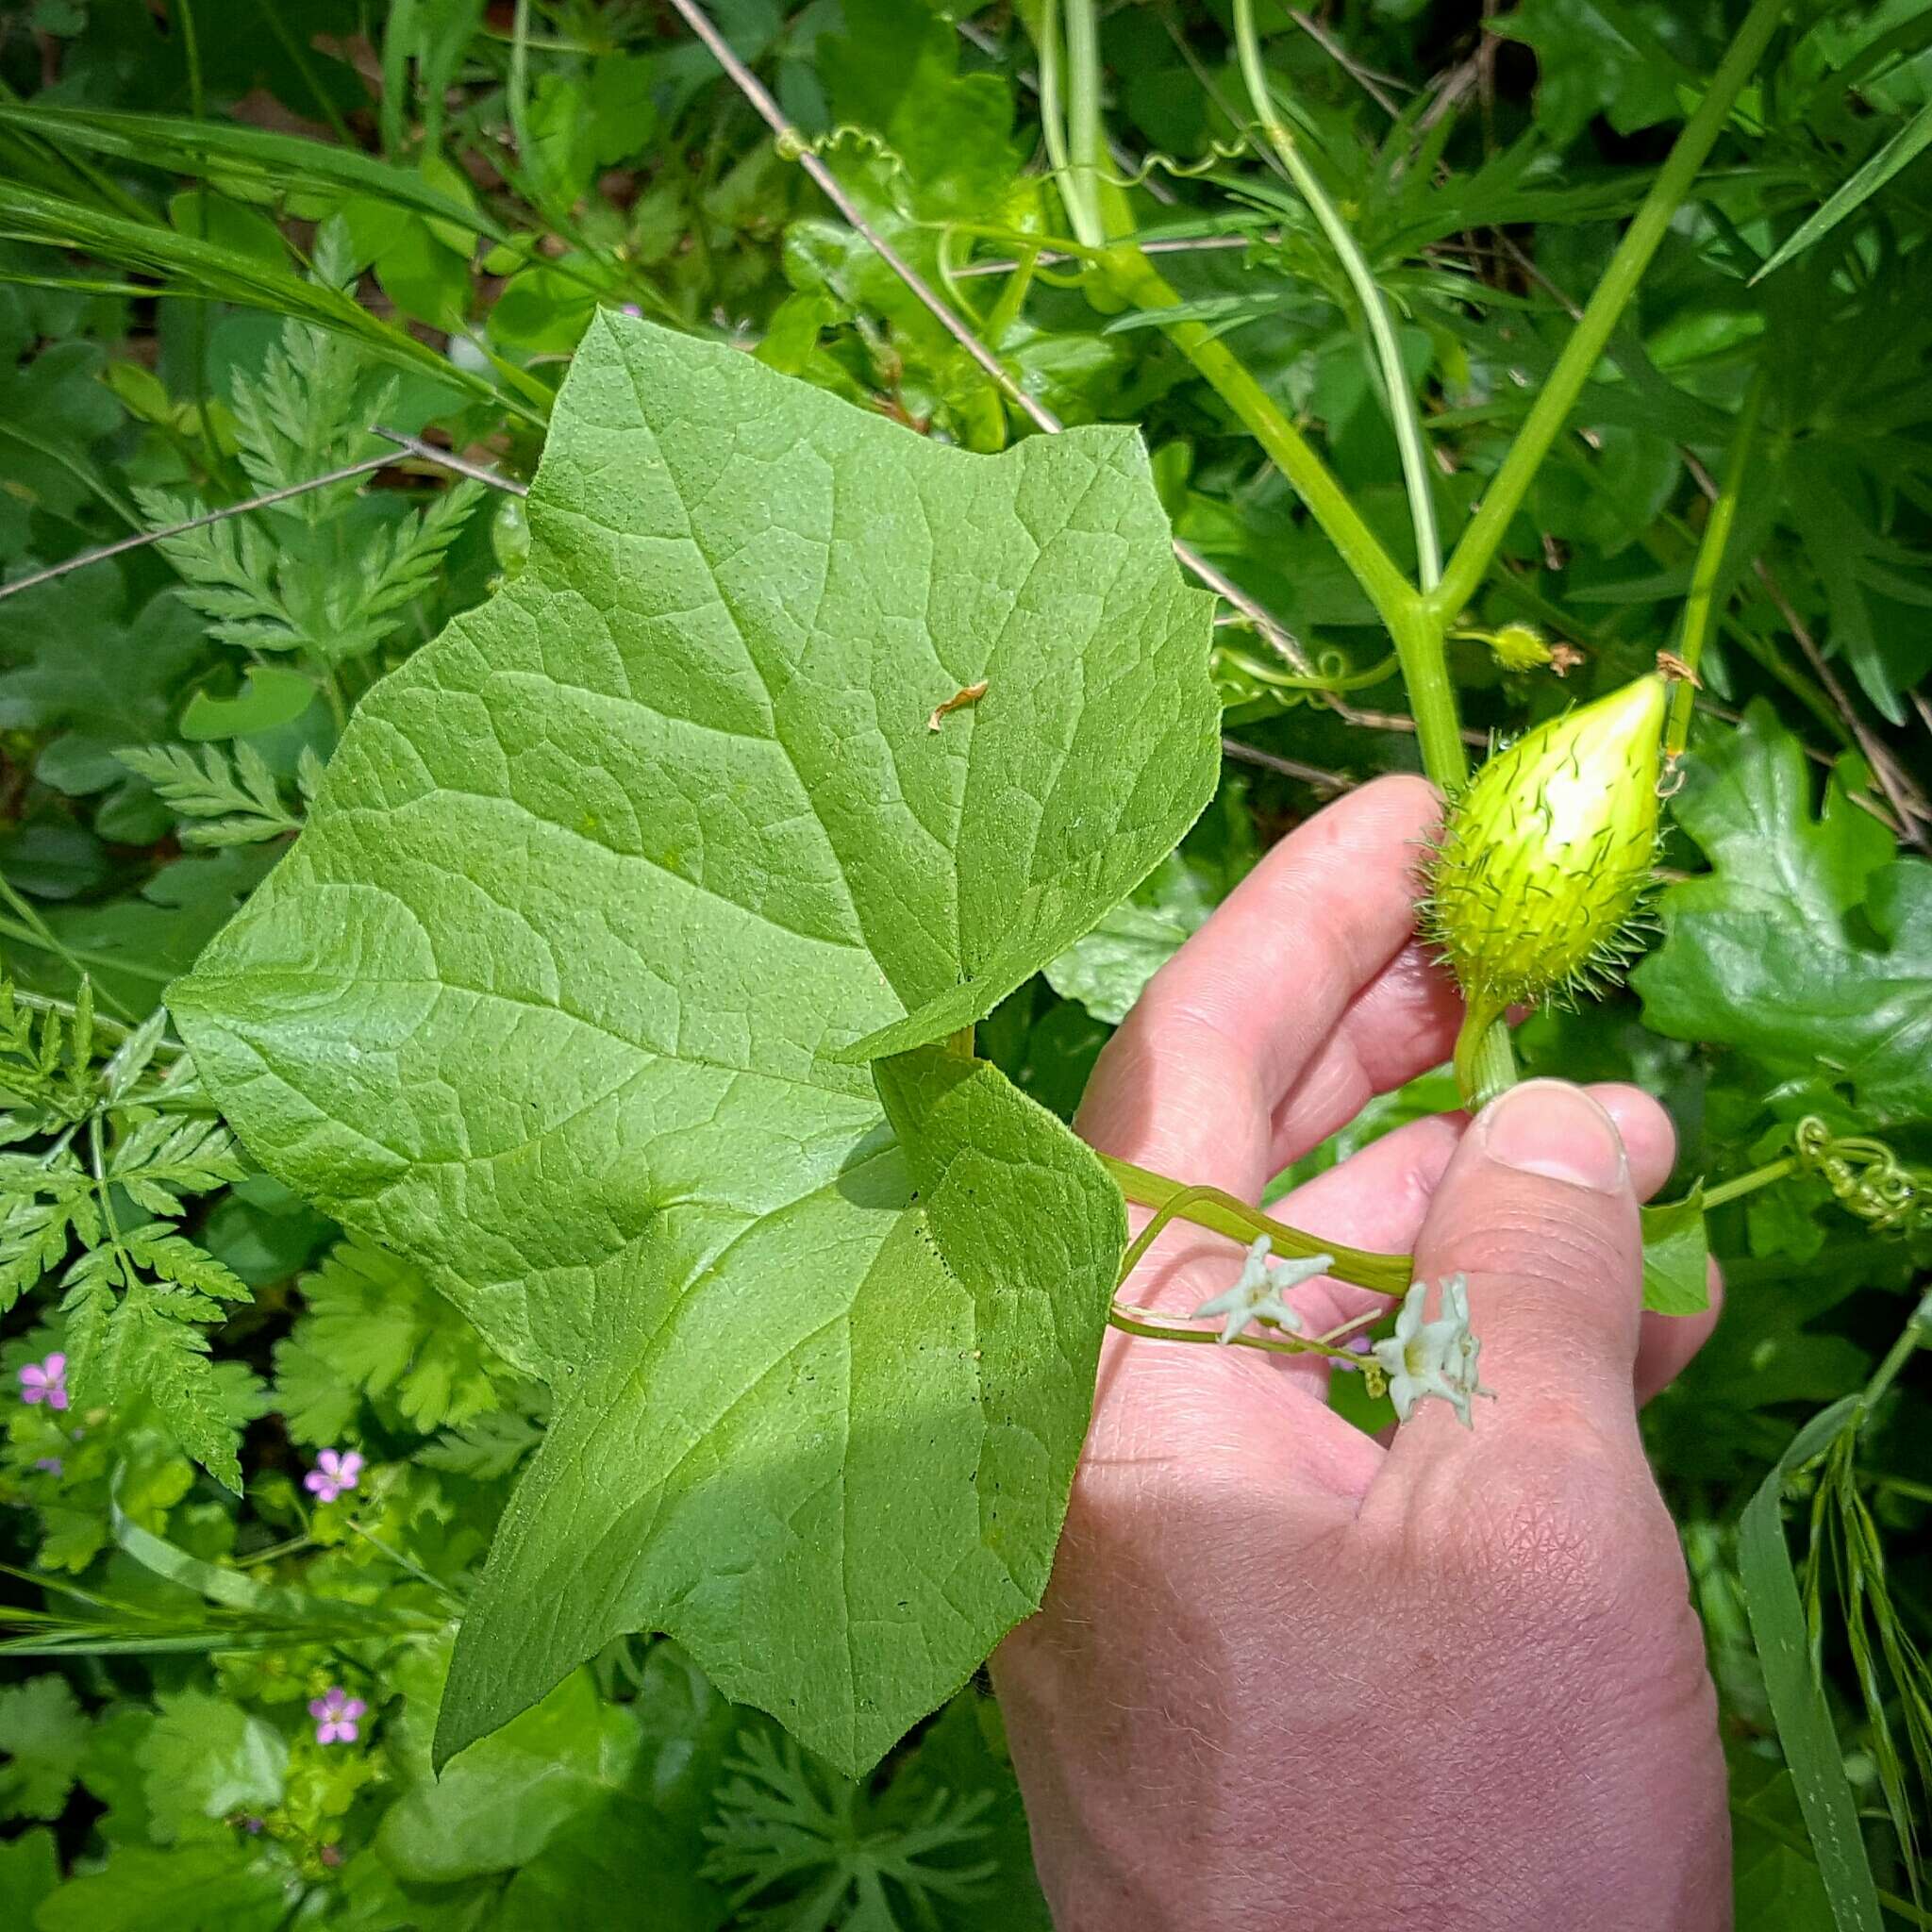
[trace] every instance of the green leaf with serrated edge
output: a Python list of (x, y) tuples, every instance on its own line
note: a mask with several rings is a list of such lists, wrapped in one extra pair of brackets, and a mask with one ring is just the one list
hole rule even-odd
[[(225, 1110), (269, 1170), (426, 1269), (506, 1357), (552, 1383), (558, 1412), (509, 1509), (459, 1642), (439, 1745), (444, 1757), (527, 1706), (619, 1630), (674, 1631), (731, 1696), (771, 1707), (816, 1750), (858, 1771), (954, 1688), (1041, 1592), (1079, 1445), (1124, 1221), (1120, 1198), (1089, 1153), (988, 1066), (883, 1068), (896, 1135), (852, 1045), (915, 1047), (972, 1022), (1090, 925), (1169, 850), (1210, 792), (1218, 755), (1205, 600), (1180, 586), (1142, 452), (1123, 431), (1071, 432), (987, 459), (932, 444), (719, 348), (601, 316), (575, 363), (532, 496), (526, 569), (362, 700), (295, 849), (175, 994), (176, 1019)], [(985, 695), (927, 726), (935, 706), (983, 680)]]
[(1813, 815), (1811, 780), (1802, 747), (1761, 701), (1750, 707), (1742, 725), (1688, 761), (1675, 816), (1710, 860), (1710, 873), (1670, 887), (1659, 901), (1665, 939), (1632, 975), (1648, 1024), (1668, 1036), (1743, 1048), (1777, 1068), (1846, 1079), (1876, 1125), (1932, 1114), (1932, 866), (1915, 858), (1898, 861), (1888, 831), (1849, 799), (1837, 778), (1828, 782), (1822, 815)]
[(482, 1874), (512, 1870), (534, 1858), (559, 1829), (600, 1806), (626, 1784), (641, 1745), (640, 1727), (625, 1707), (601, 1702), (589, 1674), (577, 1671), (440, 1778), (432, 1775), (425, 1750), (427, 1726), (411, 1724), (399, 1748), (406, 1783), (383, 1818), (378, 1843), (385, 1861), (397, 1875), (413, 1884), (449, 1884)]
[(1814, 1672), (1806, 1619), (1785, 1539), (1780, 1508), (1786, 1476), (1826, 1450), (1840, 1430), (1855, 1423), (1858, 1398), (1848, 1397), (1814, 1417), (1799, 1434), (1747, 1504), (1740, 1523), (1739, 1561), (1751, 1625), (1776, 1725), (1839, 1932), (1881, 1932), (1884, 1923), (1839, 1740), (1826, 1702)]
[(1701, 1312), (1708, 1306), (1708, 1245), (1701, 1189), (1681, 1200), (1646, 1206), (1641, 1210), (1643, 1249), (1643, 1305), (1646, 1309), (1669, 1315), (1687, 1315)]
[(230, 1836), (225, 1818), (236, 1812), (258, 1813), (272, 1808), (282, 1801), (291, 1751), (285, 1736), (266, 1721), (222, 1697), (190, 1686), (158, 1692), (159, 1715), (136, 1754), (143, 1772), (152, 1835), (158, 1843)]
[(132, 1845), (117, 1848), (108, 1866), (64, 1883), (39, 1909), (37, 1932), (275, 1932), (290, 1916), (284, 1880), (246, 1845), (209, 1840), (165, 1851)]
[(0, 1689), (0, 1817), (59, 1818), (86, 1751), (89, 1724), (65, 1679), (47, 1674)]

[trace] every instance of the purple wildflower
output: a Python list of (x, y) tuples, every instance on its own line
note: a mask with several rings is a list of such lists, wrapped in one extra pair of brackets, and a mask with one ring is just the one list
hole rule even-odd
[(640, 304), (633, 302), (627, 302), (621, 305), (621, 312), (632, 318), (641, 319), (643, 311)]
[(66, 1356), (58, 1350), (45, 1357), (43, 1361), (24, 1366), (18, 1372), (22, 1401), (29, 1406), (44, 1402), (55, 1410), (65, 1410), (69, 1406), (69, 1393), (65, 1384)]
[(59, 1477), (64, 1472), (64, 1463), (61, 1457), (55, 1457), (37, 1458), (34, 1464), (36, 1470)]
[(323, 1449), (318, 1456), (318, 1467), (305, 1476), (305, 1487), (324, 1503), (333, 1502), (340, 1494), (356, 1489), (365, 1459), (354, 1449), (339, 1452), (333, 1449)]
[(325, 1745), (334, 1742), (355, 1742), (358, 1735), (358, 1721), (365, 1714), (367, 1707), (363, 1699), (349, 1696), (341, 1686), (332, 1686), (324, 1696), (311, 1700), (308, 1706), (309, 1713), (316, 1721), (316, 1737), (318, 1743)]
[(264, 1830), (264, 1822), (259, 1816), (244, 1816), (239, 1820), (240, 1826), (250, 1835), (258, 1835)]

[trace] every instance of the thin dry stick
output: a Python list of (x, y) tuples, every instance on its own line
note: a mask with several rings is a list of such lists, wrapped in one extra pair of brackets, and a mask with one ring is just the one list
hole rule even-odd
[(1290, 8), (1290, 20), (1307, 35), (1386, 112), (1398, 119), (1402, 109), (1386, 90), (1388, 86), (1402, 85), (1393, 76), (1382, 74), (1360, 63), (1318, 22), (1302, 10)]
[[(1887, 747), (1864, 723), (1848, 692), (1829, 667), (1820, 648), (1762, 557), (1753, 558), (1753, 570), (1851, 732), (1897, 819), (1899, 834), (1923, 850), (1930, 849), (1921, 824), (1932, 824), (1932, 808)], [(1703, 495), (1715, 503), (1720, 487), (1701, 460), (1688, 447), (1679, 451)]]
[(389, 441), (420, 458), (491, 488), (521, 498), (529, 495), (528, 485), (470, 461), (412, 436), (377, 425), (371, 425), (371, 433)]
[(1902, 828), (1902, 835), (1922, 851), (1932, 851), (1924, 825), (1932, 823), (1932, 808), (1905, 776), (1889, 751), (1865, 724), (1810, 633), (1763, 558), (1754, 559), (1753, 570), (1822, 684), (1846, 722)]
[(387, 453), (298, 483), (160, 528), (141, 532), (0, 585), (1, 600), (120, 554), (283, 501), (375, 471), (394, 460)]
[[(1064, 426), (1054, 413), (1026, 393), (987, 347), (908, 261), (873, 227), (832, 174), (786, 117), (776, 101), (731, 49), (695, 0), (671, 0), (673, 6), (778, 140), (780, 151), (794, 159), (855, 230), (863, 237), (904, 285), (1014, 404), (1044, 433), (1058, 433)], [(1312, 667), (1300, 642), (1231, 580), (1178, 539), (1172, 544), (1176, 559), (1201, 582), (1242, 612), (1298, 673), (1312, 675)]]
[[(142, 532), (78, 555), (0, 586), (0, 600), (125, 552), (265, 508), (387, 467), (396, 459), (386, 453), (166, 526)], [(528, 486), (475, 464), (412, 436), (373, 425), (370, 432), (429, 462), (499, 491), (521, 497), (528, 495)]]
[(1221, 741), (1224, 754), (1240, 762), (1247, 763), (1300, 780), (1321, 791), (1337, 794), (1355, 788), (1357, 781), (1348, 775), (1273, 753), (1224, 735)]

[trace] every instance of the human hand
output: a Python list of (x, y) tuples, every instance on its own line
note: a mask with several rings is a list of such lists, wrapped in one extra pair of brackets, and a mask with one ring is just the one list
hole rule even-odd
[[(1483, 1112), (1415, 1122), (1373, 1143), (1270, 1211), (1324, 1240), (1415, 1254), (1419, 1280), (1465, 1273), (1488, 1401), (1466, 1431), (1444, 1402), (1424, 1402), (1385, 1447), (1327, 1409), (1320, 1359), (1108, 1337), (1093, 1421), (1044, 1609), (1008, 1637), (993, 1663), (1042, 1878), (1061, 1932), (1267, 1928), (1701, 1932), (1729, 1923), (1728, 1824), (1714, 1700), (1674, 1530), (1642, 1457), (1635, 1408), (1694, 1354), (1714, 1319), (1641, 1317), (1639, 1201), (1663, 1184), (1674, 1141), (1663, 1110), (1636, 1089), (1532, 1082)], [(1412, 937), (1412, 873), (1439, 807), (1421, 781), (1389, 778), (1333, 805), (1275, 849), (1151, 985), (1097, 1065), (1078, 1125), (1103, 1152), (1255, 1201), (1270, 1176), (1352, 1118), (1364, 1102), (1446, 1058), (1459, 1013), (1456, 995)], [(1162, 1232), (1124, 1297), (1183, 1315), (1231, 1285), (1242, 1257), (1233, 1243), (1178, 1224)], [(1386, 1300), (1322, 1280), (1290, 1297), (1314, 1335)]]

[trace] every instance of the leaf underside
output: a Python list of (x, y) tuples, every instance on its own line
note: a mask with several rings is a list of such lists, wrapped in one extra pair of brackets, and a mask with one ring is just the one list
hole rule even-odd
[[(558, 1414), (506, 1517), (459, 1640), (437, 1741), (439, 1761), (529, 1706), (613, 1635), (646, 1627), (677, 1634), (729, 1695), (771, 1709), (814, 1750), (857, 1773), (958, 1685), (1041, 1593), (1085, 1424), (1124, 1215), (1091, 1155), (993, 1070), (940, 1045), (1082, 935), (1170, 850), (1212, 791), (1219, 720), (1208, 677), (1208, 600), (1180, 584), (1142, 450), (1130, 431), (1081, 429), (985, 458), (932, 443), (719, 347), (604, 317), (578, 351), (528, 503), (533, 544), (525, 571), (373, 691), (356, 712), (297, 845), (171, 998), (177, 1022), (225, 1112), (263, 1164), (341, 1220), (417, 1260), (510, 1360), (551, 1382)], [(927, 725), (936, 705), (981, 682), (985, 695)]]

